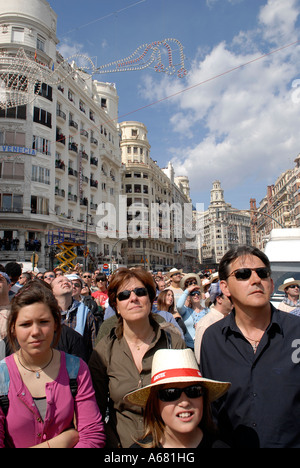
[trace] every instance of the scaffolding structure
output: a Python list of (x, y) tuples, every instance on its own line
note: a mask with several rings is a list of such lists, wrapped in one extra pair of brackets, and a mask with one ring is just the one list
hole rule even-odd
[(80, 247), (85, 245), (85, 235), (84, 231), (59, 229), (57, 230), (48, 231), (48, 245), (53, 247), (54, 246), (60, 250), (55, 256), (59, 262), (59, 267), (65, 272), (69, 270), (75, 268), (75, 261), (78, 255), (74, 250), (75, 247)]

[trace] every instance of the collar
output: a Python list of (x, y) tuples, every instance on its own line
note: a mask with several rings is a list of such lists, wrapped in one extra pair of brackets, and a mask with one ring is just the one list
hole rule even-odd
[[(283, 330), (281, 316), (279, 311), (271, 304), (271, 320), (269, 325), (266, 331), (270, 333), (272, 329), (272, 333), (278, 333), (283, 335)], [(241, 333), (239, 328), (237, 327), (235, 317), (235, 309), (233, 309), (231, 313), (222, 320), (222, 333), (227, 336), (233, 333)]]
[(283, 300), (284, 303), (291, 307), (299, 307), (300, 305), (300, 300), (298, 300), (296, 304), (292, 301), (286, 296)]
[(69, 316), (69, 314), (76, 310), (80, 304), (81, 303), (73, 298), (72, 297), (72, 302), (71, 304), (66, 311), (62, 311), (61, 314), (61, 315), (65, 316), (66, 314), (68, 318)]

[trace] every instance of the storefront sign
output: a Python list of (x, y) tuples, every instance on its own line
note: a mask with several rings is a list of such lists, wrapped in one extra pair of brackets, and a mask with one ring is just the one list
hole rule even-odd
[(36, 150), (34, 150), (30, 148), (14, 146), (6, 146), (2, 145), (1, 147), (0, 145), (0, 152), (6, 152), (13, 153), (24, 154), (34, 156), (36, 156), (37, 153)]

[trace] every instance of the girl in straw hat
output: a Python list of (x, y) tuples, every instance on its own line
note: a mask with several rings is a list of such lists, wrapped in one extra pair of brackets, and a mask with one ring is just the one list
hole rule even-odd
[(154, 356), (152, 365), (151, 384), (126, 395), (124, 400), (144, 408), (145, 433), (142, 439), (131, 447), (136, 448), (155, 448), (159, 447), (168, 448), (207, 448), (226, 445), (216, 443), (216, 433), (212, 421), (210, 410), (210, 403), (223, 395), (228, 389), (231, 383), (215, 381), (203, 378), (199, 370), (194, 354), (191, 349), (181, 350), (166, 349), (157, 351)]

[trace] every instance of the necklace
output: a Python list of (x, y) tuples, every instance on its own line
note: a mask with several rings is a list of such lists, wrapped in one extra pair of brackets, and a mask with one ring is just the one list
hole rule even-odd
[(153, 329), (152, 328), (151, 334), (147, 336), (145, 340), (138, 344), (135, 344), (131, 342), (127, 342), (130, 344), (128, 345), (132, 345), (136, 347), (139, 352), (140, 350), (143, 345), (147, 345), (149, 344), (148, 341), (150, 341), (151, 342), (153, 334), (155, 333)]
[(263, 333), (260, 339), (259, 340), (255, 340), (249, 337), (248, 338), (245, 334), (244, 337), (249, 341), (255, 342), (253, 343), (255, 344), (250, 343), (253, 349), (254, 353), (256, 353), (257, 349), (262, 338), (264, 333)]
[[(20, 360), (19, 356), (17, 353), (17, 357), (20, 365), (26, 370), (30, 372), (35, 373), (36, 378), (38, 379), (40, 378), (40, 374), (43, 370), (49, 366), (53, 359), (54, 354), (53, 351), (54, 350), (50, 350), (52, 351), (52, 355), (50, 361), (43, 367), (39, 369), (35, 370), (29, 368), (24, 366)], [(26, 362), (26, 361), (23, 356), (21, 356), (23, 361), (28, 365)], [(20, 355), (22, 354), (20, 349)]]

